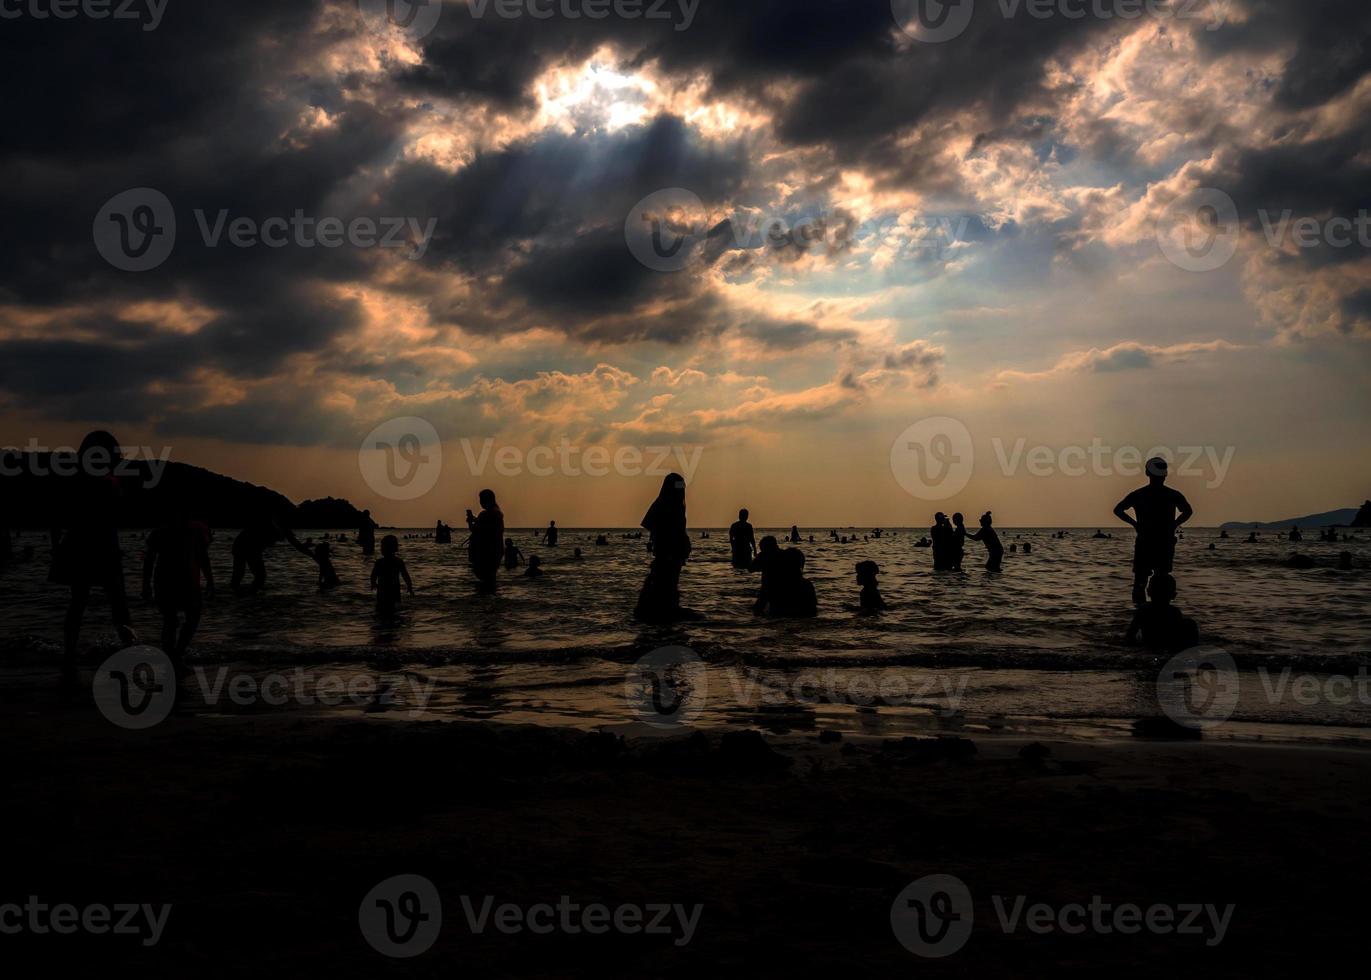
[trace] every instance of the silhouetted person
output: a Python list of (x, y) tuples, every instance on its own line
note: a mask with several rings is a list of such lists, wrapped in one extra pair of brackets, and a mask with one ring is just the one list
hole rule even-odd
[[(161, 649), (170, 657), (179, 673), (186, 652), (200, 622), (204, 594), (213, 595), (214, 583), (208, 549), (210, 537), (208, 526), (180, 515), (152, 532), (147, 538), (142, 579), (142, 595), (144, 599), (154, 598), (162, 618)], [(177, 622), (184, 614), (184, 625)]]
[(1221, 529), (1220, 534), (1220, 539), (1226, 539), (1229, 537), (1228, 533), (1226, 529)]
[(480, 492), (478, 500), (482, 509), (480, 515), (475, 515), (469, 510), (465, 513), (470, 533), (468, 548), (469, 562), (480, 584), (481, 590), (487, 592), (494, 591), (499, 567), (503, 556), (504, 528), (504, 517), (498, 505), (493, 490), (485, 489)]
[(573, 553), (573, 560), (583, 560), (584, 556), (581, 547), (575, 547)]
[[(1130, 493), (1114, 508), (1114, 515), (1137, 531), (1133, 564), (1134, 581), (1132, 598), (1135, 604), (1142, 604), (1146, 599), (1148, 578), (1155, 573), (1169, 574), (1173, 568), (1177, 529), (1192, 516), (1193, 510), (1182, 493), (1165, 485), (1168, 471), (1166, 460), (1155, 456), (1146, 463), (1149, 484)], [(1130, 509), (1134, 512), (1132, 518), (1126, 513)]]
[(729, 535), (732, 565), (736, 568), (747, 569), (751, 567), (756, 550), (756, 544), (753, 527), (748, 521), (749, 511), (742, 508), (739, 512), (739, 519), (730, 526)]
[(1148, 589), (1150, 600), (1138, 606), (1125, 636), (1127, 644), (1136, 643), (1140, 634), (1143, 645), (1151, 649), (1173, 654), (1199, 645), (1198, 628), (1194, 620), (1187, 618), (1172, 604), (1177, 592), (1176, 582), (1169, 573), (1159, 572), (1152, 576)]
[(64, 655), (61, 669), (63, 682), (70, 685), (76, 681), (76, 657), (80, 631), (91, 587), (103, 588), (110, 604), (113, 621), (121, 642), (126, 646), (138, 643), (131, 625), (123, 576), (122, 553), (117, 535), (122, 493), (115, 472), (123, 456), (117, 440), (108, 431), (98, 430), (85, 436), (78, 451), (76, 475), (72, 478), (70, 498), (61, 502), (70, 508), (63, 516), (62, 526), (52, 528), (53, 560), (49, 580), (71, 588), (64, 626)]
[(294, 537), (290, 531), (284, 530), (269, 517), (262, 517), (240, 531), (231, 545), (233, 564), (230, 586), (237, 595), (243, 592), (242, 581), (249, 570), (252, 574), (252, 582), (249, 591), (255, 594), (265, 586), (266, 578), (264, 559), (264, 550), (282, 540), (287, 540), (299, 550), (309, 553)]
[(792, 527), (788, 541), (793, 544), (797, 544), (801, 542), (800, 534), (797, 525), (792, 525)]
[(452, 544), (452, 528), (440, 520), (437, 523), (434, 536), (435, 543), (440, 544)]
[(952, 570), (961, 571), (967, 533), (962, 513), (958, 512), (952, 515), (953, 531), (950, 544), (949, 558)]
[(364, 510), (360, 520), (357, 535), (357, 540), (361, 548), (363, 555), (368, 556), (373, 555), (375, 550), (375, 531), (378, 526), (371, 518), (369, 510)]
[(550, 521), (549, 525), (544, 533), (542, 541), (546, 546), (553, 547), (557, 546), (559, 533), (554, 520)]
[(805, 557), (802, 551), (796, 548), (787, 548), (781, 554), (778, 578), (770, 602), (770, 615), (789, 617), (808, 617), (817, 615), (817, 598), (813, 584), (803, 576)]
[(996, 531), (994, 531), (992, 513), (988, 511), (981, 516), (979, 521), (980, 527), (978, 531), (967, 535), (971, 540), (975, 540), (984, 544), (987, 550), (986, 571), (991, 572), (997, 572), (1001, 571), (1004, 549)]
[(750, 570), (762, 573), (758, 596), (753, 607), (754, 614), (763, 614), (768, 611), (780, 577), (781, 553), (777, 539), (773, 536), (767, 535), (762, 538), (755, 558)]
[(864, 612), (875, 612), (885, 609), (886, 605), (879, 592), (877, 580), (880, 570), (877, 563), (869, 560), (858, 563), (855, 567), (857, 582), (861, 586), (860, 599), (860, 609)]
[(939, 512), (935, 514), (935, 523), (930, 529), (930, 534), (933, 559), (934, 570), (947, 570), (952, 568), (952, 559), (954, 530), (944, 513)]
[(531, 555), (528, 560), (528, 566), (523, 577), (532, 578), (540, 577), (545, 574), (541, 566), (541, 558), (537, 555)]
[(607, 535), (601, 534), (596, 537), (595, 544), (597, 546), (607, 546), (608, 542)]
[(326, 542), (320, 542), (313, 550), (312, 557), (318, 568), (317, 584), (320, 589), (329, 590), (337, 587), (340, 583), (334, 566), (331, 559), (331, 546)]
[(386, 535), (381, 541), (381, 557), (373, 565), (370, 578), (371, 586), (377, 593), (376, 615), (385, 618), (392, 617), (398, 613), (402, 602), (401, 581), (409, 595), (414, 595), (412, 582), (404, 561), (398, 557), (399, 541), (395, 535)]
[(522, 551), (515, 544), (513, 538), (506, 538), (505, 542), (503, 562), (505, 569), (511, 571), (524, 564), (524, 557)]
[(1288, 534), (1288, 540), (1291, 542), (1299, 542), (1303, 540), (1303, 537), (1298, 526), (1293, 526)]
[(1257, 532), (1253, 531), (1249, 533), (1249, 537), (1247, 538), (1245, 543), (1258, 543), (1258, 537)]
[(641, 526), (649, 532), (649, 547), (653, 556), (649, 572), (640, 593), (634, 617), (647, 622), (664, 622), (679, 618), (682, 613), (679, 594), (680, 574), (692, 548), (687, 529), (684, 479), (678, 474), (672, 473), (665, 478), (659, 493), (642, 520)]

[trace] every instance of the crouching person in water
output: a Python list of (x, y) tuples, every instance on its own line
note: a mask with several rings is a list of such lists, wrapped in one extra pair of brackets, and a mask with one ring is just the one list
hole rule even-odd
[[(183, 668), (183, 660), (201, 619), (203, 595), (213, 595), (214, 583), (208, 548), (210, 537), (208, 527), (202, 523), (179, 515), (151, 533), (147, 539), (143, 572), (142, 596), (145, 600), (155, 597), (162, 620), (161, 645), (179, 675)], [(178, 622), (184, 614), (184, 625)], [(202, 576), (204, 581), (203, 594), (201, 587)]]
[(378, 617), (390, 618), (398, 614), (401, 604), (401, 592), (400, 585), (402, 580), (409, 595), (414, 596), (413, 585), (405, 563), (398, 555), (399, 543), (395, 535), (387, 535), (381, 541), (381, 558), (374, 563), (371, 575), (371, 584), (377, 595), (376, 613)]
[(1184, 616), (1180, 610), (1171, 604), (1177, 595), (1176, 581), (1169, 573), (1155, 573), (1147, 589), (1151, 600), (1137, 607), (1125, 638), (1127, 643), (1135, 645), (1140, 635), (1142, 644), (1150, 649), (1174, 654), (1199, 645), (1198, 627), (1194, 620)]
[(788, 617), (809, 617), (817, 615), (817, 596), (813, 585), (803, 574), (805, 559), (803, 552), (795, 548), (787, 548), (782, 552), (777, 587), (771, 599), (770, 610), (772, 615)]

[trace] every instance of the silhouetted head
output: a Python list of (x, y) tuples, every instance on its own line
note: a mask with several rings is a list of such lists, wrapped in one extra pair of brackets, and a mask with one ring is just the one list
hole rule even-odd
[(573, 553), (573, 557), (577, 558), (581, 558), (583, 556), (581, 547), (575, 547)]
[(980, 517), (979, 522), (981, 527), (991, 527), (993, 521), (991, 512), (987, 511)]
[(78, 450), (79, 471), (86, 475), (102, 477), (111, 475), (122, 458), (122, 453), (118, 440), (106, 430), (96, 430), (85, 436)]
[(952, 519), (953, 524), (960, 527), (964, 525), (964, 518), (963, 513), (957, 512), (953, 514)]
[(942, 512), (937, 512), (934, 516), (935, 524), (941, 525), (947, 521), (947, 516)]
[(740, 520), (745, 521), (749, 518), (749, 510), (745, 508), (740, 510), (738, 515)]
[(514, 542), (512, 538), (505, 538), (505, 544), (506, 548), (511, 548), (514, 546)]
[(497, 507), (496, 498), (494, 491), (489, 489), (485, 489), (479, 492), (478, 498), (480, 505), (483, 509), (494, 509)]
[(554, 527), (556, 526), (555, 521), (550, 521), (549, 525), (550, 527)]
[(777, 552), (779, 548), (778, 542), (775, 536), (767, 535), (760, 540), (758, 548), (759, 553), (770, 554)]
[(1167, 604), (1174, 600), (1177, 594), (1177, 586), (1175, 580), (1170, 574), (1158, 573), (1153, 575), (1148, 588), (1149, 595), (1154, 602)]
[(364, 509), (361, 514), (365, 517), (370, 517), (370, 513), (369, 509)]
[(856, 564), (855, 569), (858, 583), (863, 585), (868, 584), (874, 584), (876, 577), (880, 571), (878, 564), (873, 561), (867, 560)]
[(1147, 461), (1145, 468), (1150, 481), (1155, 484), (1163, 483), (1166, 479), (1168, 474), (1168, 463), (1163, 457), (1153, 457)]
[(394, 535), (386, 535), (381, 542), (381, 551), (383, 556), (388, 557), (394, 556), (398, 553), (399, 545), (398, 538)]
[(528, 560), (528, 564), (529, 568), (538, 568), (541, 564), (541, 558), (537, 555), (531, 555)]
[(685, 494), (685, 479), (677, 473), (670, 473), (665, 477), (659, 492), (659, 498), (674, 501), (683, 502)]
[(794, 574), (798, 574), (802, 572), (805, 562), (805, 557), (802, 551), (796, 548), (788, 548), (783, 553), (783, 560), (786, 570)]

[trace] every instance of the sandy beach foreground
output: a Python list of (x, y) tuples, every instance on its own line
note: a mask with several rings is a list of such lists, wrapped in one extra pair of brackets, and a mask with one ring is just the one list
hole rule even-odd
[[(6, 918), (5, 947), (39, 956), (51, 973), (82, 966), (129, 966), (146, 976), (276, 975), (613, 976), (921, 974), (983, 977), (1069, 975), (1287, 976), (1338, 961), (1360, 947), (1368, 872), (1364, 811), (1371, 798), (1371, 754), (1357, 749), (1142, 741), (1032, 743), (1010, 738), (833, 739), (810, 733), (781, 738), (743, 731), (641, 739), (547, 728), (273, 714), (216, 718), (177, 716), (146, 733), (116, 729), (85, 700), (4, 694), (9, 861), (0, 904), (136, 907), (125, 930), (56, 935), (39, 911), (16, 910)], [(442, 900), (432, 947), (412, 960), (385, 957), (363, 936), (358, 909), (376, 885), (402, 873), (423, 876)], [(970, 896), (975, 926), (953, 955), (929, 960), (907, 950), (891, 920), (892, 906), (911, 882), (935, 874), (955, 876)]]

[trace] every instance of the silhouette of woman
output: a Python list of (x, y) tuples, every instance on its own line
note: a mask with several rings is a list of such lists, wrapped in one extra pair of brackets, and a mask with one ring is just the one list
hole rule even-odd
[(482, 510), (478, 517), (468, 510), (466, 516), (470, 534), (468, 545), (469, 562), (480, 584), (481, 592), (491, 592), (495, 590), (498, 570), (504, 553), (504, 518), (492, 490), (487, 489), (480, 491), (479, 500)]
[(78, 451), (78, 466), (70, 497), (63, 500), (66, 533), (62, 535), (60, 526), (52, 528), (53, 560), (49, 581), (71, 587), (64, 625), (64, 654), (61, 668), (62, 682), (68, 686), (76, 682), (77, 645), (91, 587), (102, 587), (109, 601), (113, 620), (121, 642), (126, 646), (138, 643), (129, 616), (118, 531), (121, 492), (115, 472), (123, 457), (118, 441), (108, 431), (98, 430), (85, 436)]
[(682, 568), (692, 549), (687, 530), (685, 498), (685, 480), (678, 474), (672, 473), (665, 478), (659, 493), (642, 520), (641, 526), (649, 532), (649, 547), (653, 556), (648, 575), (641, 590), (634, 615), (643, 622), (667, 622), (690, 616), (689, 612), (680, 606), (679, 581)]

